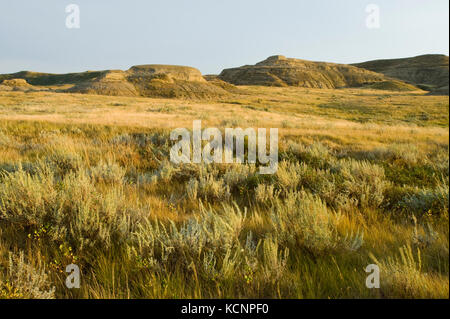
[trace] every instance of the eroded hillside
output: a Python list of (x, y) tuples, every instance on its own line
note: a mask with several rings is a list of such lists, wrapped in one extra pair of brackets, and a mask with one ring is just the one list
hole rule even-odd
[(360, 87), (369, 84), (384, 81), (385, 77), (381, 74), (347, 65), (323, 62), (315, 62), (304, 60), (289, 58), (279, 55), (270, 57), (267, 59), (254, 65), (248, 65), (240, 67), (223, 70), (219, 77), (220, 79), (236, 85), (286, 86), (291, 86), (311, 88), (326, 88), (330, 89), (348, 87)]
[[(212, 82), (206, 81), (199, 70), (191, 67), (168, 65), (142, 65), (131, 67), (128, 71), (112, 70), (66, 74), (53, 74), (29, 72), (21, 72), (12, 74), (0, 75), (0, 83), (5, 82), (0, 89), (5, 91), (15, 89), (5, 84), (12, 82), (23, 82), (22, 88), (27, 85), (28, 90), (45, 90), (49, 89), (59, 92), (93, 94), (119, 96), (163, 97), (172, 98), (212, 98), (229, 95), (229, 91), (237, 90), (233, 86), (220, 84), (216, 81)], [(40, 87), (30, 86), (35, 85)]]
[(354, 64), (355, 66), (383, 74), (390, 77), (399, 79), (418, 86), (428, 91), (432, 94), (449, 95), (449, 56), (435, 54), (433, 55), (422, 55), (417, 57), (396, 59), (377, 60)]

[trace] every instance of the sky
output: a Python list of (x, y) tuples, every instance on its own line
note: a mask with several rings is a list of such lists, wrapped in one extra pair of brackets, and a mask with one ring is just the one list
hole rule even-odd
[[(407, 57), (432, 53), (449, 55), (449, 0), (347, 0), (343, 1), (329, 0), (94, 0), (42, 0), (38, 1), (20, 0), (0, 0), (0, 73), (11, 73), (25, 70), (56, 73), (77, 72), (89, 70), (120, 69), (125, 70), (134, 65), (145, 64), (169, 64), (193, 66), (201, 70), (203, 74), (216, 74), (225, 68), (257, 63), (272, 55), (279, 54), (295, 58), (342, 63), (353, 63), (376, 59)], [(66, 20), (70, 13), (66, 13), (66, 7), (70, 4), (78, 5), (80, 12), (80, 28), (67, 28)], [(379, 10), (379, 28), (368, 28), (366, 21), (374, 12), (365, 12), (368, 4), (375, 4)]]

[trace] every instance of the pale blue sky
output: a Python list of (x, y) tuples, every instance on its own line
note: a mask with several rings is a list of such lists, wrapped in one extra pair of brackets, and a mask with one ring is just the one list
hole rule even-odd
[[(42, 0), (38, 1), (22, 0), (0, 0), (0, 73), (9, 73), (24, 70), (60, 73), (107, 69), (125, 69), (138, 64), (176, 64), (198, 67), (204, 74), (218, 73), (224, 68), (256, 63), (271, 55), (278, 54), (310, 60), (350, 63), (382, 58), (406, 57), (429, 53), (449, 54), (449, 0), (308, 0), (95, 0)], [(81, 11), (81, 29), (67, 29), (65, 7), (72, 3), (78, 4)], [(381, 29), (368, 29), (365, 25), (367, 14), (364, 9), (370, 2), (380, 6)]]

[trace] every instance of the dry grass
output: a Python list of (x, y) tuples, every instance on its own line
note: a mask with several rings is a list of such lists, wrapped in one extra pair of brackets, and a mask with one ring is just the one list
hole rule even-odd
[[(411, 93), (381, 92), (377, 90), (322, 90), (283, 88), (241, 87), (241, 93), (224, 100), (177, 100), (34, 92), (0, 92), (0, 298), (43, 297), (72, 298), (384, 298), (448, 298), (449, 267), (448, 196), (448, 98)], [(190, 126), (199, 118), (204, 127), (278, 127), (280, 132), (280, 167), (274, 176), (257, 176), (255, 167), (244, 165), (196, 165), (174, 166), (168, 162), (170, 129)], [(65, 288), (64, 266), (73, 262), (79, 265), (83, 274), (79, 291)], [(381, 268), (381, 290), (365, 288), (365, 267), (375, 260)], [(32, 279), (26, 286), (27, 270)]]

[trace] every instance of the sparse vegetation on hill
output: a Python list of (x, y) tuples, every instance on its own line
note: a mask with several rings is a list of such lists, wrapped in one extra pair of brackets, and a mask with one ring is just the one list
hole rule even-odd
[(406, 91), (404, 92), (412, 91), (416, 91), (420, 90), (419, 88), (407, 83), (399, 81), (392, 80), (388, 80), (386, 81), (378, 82), (367, 86), (368, 88), (380, 90), (395, 91), (401, 91), (399, 92)]
[(417, 88), (429, 91), (433, 94), (448, 94), (448, 56), (430, 55), (406, 59), (372, 61), (351, 65), (309, 61), (278, 56), (270, 57), (256, 64), (223, 70), (220, 75), (202, 75), (199, 70), (191, 67), (170, 65), (158, 65), (154, 64), (135, 66), (126, 71), (117, 70), (91, 71), (80, 73), (52, 74), (23, 71), (17, 73), (0, 75), (0, 81), (25, 81), (26, 84), (13, 86), (0, 83), (0, 91), (21, 90), (51, 90), (57, 92), (63, 92), (106, 95), (201, 99), (214, 99), (243, 92), (233, 85), (255, 85), (262, 86), (316, 88), (327, 89), (363, 87), (392, 91), (413, 91)]
[(21, 79), (7, 79), (2, 81), (4, 82), (0, 82), (0, 91), (25, 91), (30, 90), (34, 87), (25, 81), (27, 80)]
[(444, 55), (423, 55), (418, 57), (395, 59), (377, 60), (354, 64), (356, 66), (384, 74), (389, 77), (399, 79), (415, 85), (425, 90), (429, 90), (431, 94), (444, 95), (449, 95), (449, 57)]
[[(447, 97), (426, 95), (419, 91), (383, 91), (365, 88), (336, 90), (283, 87), (241, 86), (239, 92), (213, 99), (172, 99), (43, 92), (0, 92), (0, 298), (449, 298), (449, 134), (448, 130), (449, 108)], [(255, 165), (207, 164), (176, 165), (169, 162), (170, 130), (179, 127), (191, 128), (193, 119), (201, 119), (203, 127), (279, 127), (279, 167), (274, 175), (258, 175)], [(65, 266), (72, 263), (79, 265), (82, 273), (80, 289), (67, 289), (65, 285)], [(365, 266), (375, 263), (380, 266), (381, 289), (367, 289)], [(122, 82), (123, 72), (111, 72), (101, 79)], [(205, 80), (186, 82), (209, 84)]]

